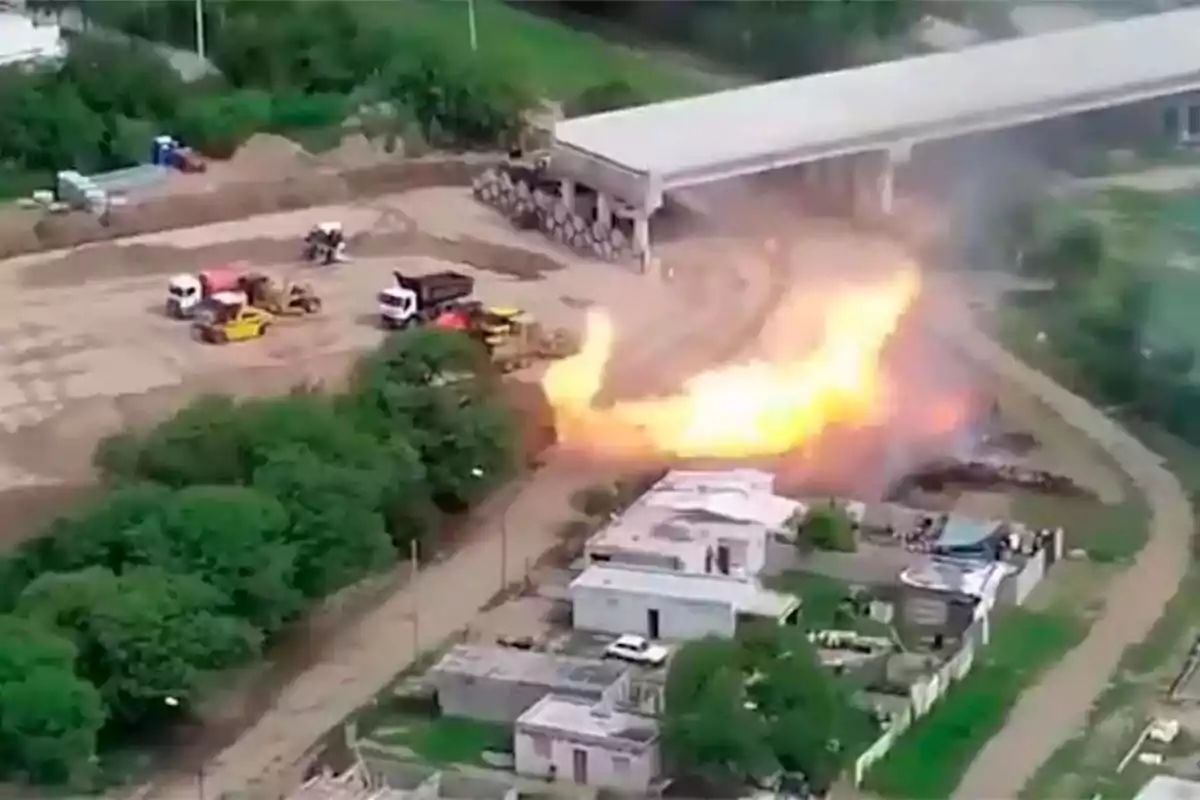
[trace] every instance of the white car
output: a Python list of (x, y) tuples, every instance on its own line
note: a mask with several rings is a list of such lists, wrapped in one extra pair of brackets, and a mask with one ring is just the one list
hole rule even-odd
[(656, 644), (639, 635), (626, 634), (621, 636), (606, 647), (604, 656), (619, 659), (633, 663), (655, 666), (659, 666), (666, 662), (669, 655), (669, 648)]

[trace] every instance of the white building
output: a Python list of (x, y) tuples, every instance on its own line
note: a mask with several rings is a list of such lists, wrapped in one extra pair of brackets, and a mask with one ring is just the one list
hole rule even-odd
[(51, 61), (64, 57), (66, 49), (60, 26), (53, 24), (35, 24), (31, 18), (21, 13), (0, 11), (0, 67), (16, 64)]
[(594, 705), (580, 699), (548, 695), (517, 719), (514, 730), (515, 769), (519, 775), (615, 789), (642, 794), (647, 792), (660, 774), (659, 730), (652, 718), (614, 710), (606, 704)]
[(648, 569), (595, 565), (587, 568), (569, 587), (573, 611), (573, 625), (576, 629), (614, 634), (637, 633), (653, 639), (690, 640), (712, 635), (728, 637), (735, 633), (739, 620), (750, 618), (767, 619), (789, 623), (795, 620), (800, 604), (797, 598), (766, 589), (756, 580), (718, 575), (684, 574)]
[(695, 574), (714, 574), (750, 577), (760, 574), (765, 566), (767, 541), (773, 533), (783, 530), (802, 513), (802, 504), (773, 494), (774, 476), (764, 472), (744, 469), (719, 472), (671, 471), (625, 511), (591, 538), (585, 546), (585, 559), (589, 565), (608, 564)]

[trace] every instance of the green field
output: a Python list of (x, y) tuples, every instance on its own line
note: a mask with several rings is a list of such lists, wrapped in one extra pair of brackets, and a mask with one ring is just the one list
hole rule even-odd
[[(624, 80), (652, 98), (667, 98), (707, 92), (728, 86), (728, 79), (710, 76), (684, 60), (659, 53), (649, 53), (615, 43), (544, 18), (518, 10), (497, 0), (474, 0), (478, 50), (481, 57), (494, 59), (520, 70), (532, 89), (549, 98), (560, 100), (574, 97), (587, 88), (612, 80)], [(383, 22), (400, 25), (444, 51), (469, 49), (469, 4), (464, 0), (400, 0), (385, 4), (362, 4), (363, 13), (378, 14)]]
[(912, 800), (950, 797), (978, 752), (1002, 727), (1021, 693), (1035, 682), (1039, 674), (1072, 649), (1083, 637), (1082, 627), (1073, 619), (1061, 614), (1012, 609), (993, 625), (991, 644), (978, 656), (973, 670), (903, 736), (892, 749), (867, 775), (867, 788), (882, 796)]

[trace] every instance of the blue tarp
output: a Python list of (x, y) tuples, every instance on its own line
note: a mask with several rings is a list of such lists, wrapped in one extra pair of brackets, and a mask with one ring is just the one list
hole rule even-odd
[(955, 517), (951, 515), (934, 544), (935, 551), (950, 552), (989, 552), (993, 546), (992, 541), (997, 528), (997, 523)]

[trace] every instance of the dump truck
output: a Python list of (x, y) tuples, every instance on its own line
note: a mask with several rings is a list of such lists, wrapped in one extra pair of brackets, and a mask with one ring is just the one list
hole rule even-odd
[(197, 274), (181, 274), (169, 279), (165, 311), (168, 316), (178, 319), (191, 319), (207, 299), (220, 292), (237, 291), (243, 272), (240, 265), (227, 265), (204, 270)]
[(237, 286), (247, 297), (250, 305), (266, 311), (274, 316), (300, 316), (320, 313), (323, 302), (309, 283), (288, 283), (281, 285), (275, 282), (270, 276), (260, 273), (250, 273), (241, 277)]
[(579, 342), (568, 331), (561, 329), (548, 329), (527, 312), (519, 308), (486, 307), (476, 301), (449, 308), (433, 320), (433, 324), (449, 329), (463, 331), (481, 343), (487, 351), (490, 361), (503, 373), (525, 368), (538, 361), (565, 358), (579, 351)]
[(198, 338), (205, 342), (219, 344), (256, 339), (264, 335), (275, 319), (269, 312), (250, 304), (247, 294), (237, 291), (216, 292), (196, 314), (193, 328)]
[(474, 290), (474, 278), (456, 271), (445, 271), (419, 276), (406, 276), (397, 271), (393, 273), (397, 284), (380, 292), (378, 298), (380, 319), (384, 327), (391, 329), (404, 328), (432, 320), (454, 304), (470, 296)]

